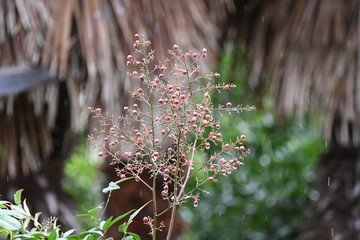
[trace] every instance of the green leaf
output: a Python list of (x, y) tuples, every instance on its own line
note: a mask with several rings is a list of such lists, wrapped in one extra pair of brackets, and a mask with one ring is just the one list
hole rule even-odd
[(121, 239), (123, 240), (133, 240), (135, 239), (131, 236), (126, 236)]
[(79, 214), (75, 215), (75, 217), (89, 217), (92, 215), (88, 214)]
[[(149, 201), (141, 207), (138, 209), (130, 216), (128, 221), (119, 226), (118, 231), (126, 234), (127, 233), (127, 229), (130, 224), (131, 224), (133, 220), (141, 210), (151, 202), (153, 201), (151, 200)], [(126, 213), (126, 214), (130, 214), (128, 213), (130, 212)]]
[(132, 179), (136, 177), (129, 177), (127, 178), (121, 179), (115, 182), (115, 184), (118, 184), (126, 181)]
[(98, 206), (94, 208), (89, 210), (88, 213), (75, 215), (75, 217), (94, 217), (99, 210), (100, 208), (101, 210), (102, 206), (101, 204), (99, 205)]
[(25, 216), (31, 217), (31, 215), (27, 214), (25, 210), (21, 207), (21, 205), (16, 206), (18, 205), (11, 205), (10, 207), (14, 210), (24, 215)]
[(99, 234), (97, 235), (103, 236), (104, 235), (103, 232), (98, 230), (98, 228), (93, 228), (83, 233)]
[(101, 227), (99, 228), (106, 232), (108, 228), (109, 228), (113, 217), (112, 216), (105, 221), (101, 221), (99, 225)]
[(19, 189), (14, 195), (14, 200), (15, 204), (21, 204), (21, 195), (24, 189)]
[(121, 215), (122, 216), (119, 216), (111, 222), (111, 223), (109, 227), (110, 227), (117, 222), (124, 218), (131, 213), (135, 211), (135, 209), (131, 210), (127, 212), (126, 213)]
[(20, 230), (22, 226), (20, 222), (16, 219), (8, 215), (0, 215), (0, 227), (5, 228), (5, 229), (13, 231)]
[(128, 226), (132, 223), (128, 221), (129, 222), (126, 222), (122, 224), (118, 227), (118, 231), (125, 234), (127, 233), (127, 230)]
[(143, 208), (147, 206), (151, 201), (152, 203), (152, 200), (149, 201), (133, 213), (129, 218), (128, 222), (132, 221)]
[(88, 211), (88, 214), (91, 216), (95, 216), (98, 210), (102, 208), (102, 205), (101, 204), (96, 207)]
[(94, 236), (90, 234), (91, 235), (87, 235), (83, 240), (93, 240), (94, 238)]
[(0, 215), (4, 215), (15, 216), (19, 218), (25, 218), (26, 216), (22, 214), (15, 210), (0, 209)]
[(28, 226), (31, 220), (30, 218), (26, 218), (23, 224), (23, 229), (25, 230)]
[(140, 236), (134, 233), (128, 232), (128, 234), (134, 238), (136, 240), (141, 240)]
[(75, 230), (76, 229), (71, 229), (69, 230), (63, 234), (63, 237), (67, 237), (72, 234)]
[(20, 234), (13, 236), (12, 240), (13, 239), (17, 239), (16, 240), (20, 239), (33, 240), (42, 238), (47, 237), (45, 234), (42, 234), (42, 236), (38, 236), (38, 235), (35, 236), (31, 234)]
[(50, 232), (48, 239), (51, 240), (56, 240), (57, 234), (57, 229), (54, 229), (54, 230)]
[(34, 217), (34, 226), (37, 227), (39, 226), (39, 222), (38, 221), (39, 217), (42, 213), (41, 212), (37, 212)]
[(67, 239), (70, 240), (81, 240), (81, 237), (76, 235), (74, 236), (68, 236)]
[(111, 181), (108, 186), (108, 187), (105, 188), (101, 191), (104, 193), (105, 193), (115, 190), (120, 189), (120, 187), (115, 183)]
[(28, 215), (30, 216), (31, 214), (29, 209), (26, 203), (26, 199), (24, 199), (23, 203), (23, 207), (25, 211), (27, 214)]

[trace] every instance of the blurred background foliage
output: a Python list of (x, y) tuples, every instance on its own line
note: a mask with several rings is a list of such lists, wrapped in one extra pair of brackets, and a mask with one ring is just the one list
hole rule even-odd
[[(275, 106), (270, 94), (270, 87), (263, 87), (269, 93), (260, 99), (254, 91), (250, 91), (247, 82), (242, 56), (235, 56), (225, 53), (218, 69), (222, 76), (220, 81), (237, 83), (237, 88), (232, 90), (230, 94), (214, 94), (213, 99), (215, 105), (225, 103), (229, 101), (235, 104), (254, 105), (258, 108), (254, 111), (221, 116), (222, 132), (224, 139), (235, 138), (242, 134), (246, 135), (246, 146), (252, 150), (251, 154), (245, 161), (245, 165), (229, 177), (225, 176), (220, 177), (218, 183), (207, 184), (204, 188), (209, 194), (202, 194), (198, 208), (193, 207), (191, 202), (188, 207), (181, 210), (182, 215), (189, 226), (189, 231), (180, 238), (186, 240), (221, 239), (225, 240), (242, 239), (240, 240), (292, 239), (297, 233), (302, 222), (307, 220), (304, 213), (307, 205), (318, 198), (319, 194), (314, 187), (316, 161), (325, 148), (325, 143), (321, 140), (319, 132), (310, 127), (307, 120), (301, 122), (294, 120), (279, 123), (275, 115)], [(99, 201), (100, 184), (102, 178), (99, 169), (99, 162), (88, 157), (85, 141), (74, 155), (66, 162), (64, 188), (77, 199), (83, 211), (93, 208)], [(217, 149), (209, 149), (209, 154)]]
[(86, 146), (87, 140), (85, 136), (80, 136), (79, 139), (81, 139), (79, 144), (74, 154), (66, 161), (64, 169), (65, 177), (63, 181), (63, 186), (66, 192), (75, 198), (79, 205), (79, 207), (82, 212), (86, 212), (91, 209), (97, 206), (101, 202), (104, 200), (100, 193), (102, 188), (104, 177), (100, 170), (101, 168), (101, 163), (96, 157), (92, 157), (97, 155), (95, 154), (91, 154), (92, 151), (88, 152), (86, 151), (88, 150)]

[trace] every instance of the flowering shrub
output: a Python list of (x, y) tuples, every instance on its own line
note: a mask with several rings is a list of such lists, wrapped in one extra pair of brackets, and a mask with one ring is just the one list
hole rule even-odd
[[(89, 137), (99, 149), (98, 156), (112, 158), (112, 164), (121, 167), (115, 167), (120, 179), (131, 177), (137, 182), (144, 184), (152, 193), (153, 216), (143, 216), (144, 223), (150, 227), (150, 233), (156, 240), (156, 233), (164, 225), (157, 222), (157, 218), (166, 212), (171, 210), (172, 216), (168, 228), (167, 240), (171, 238), (176, 208), (191, 199), (195, 207), (199, 205), (201, 185), (207, 182), (216, 182), (218, 174), (228, 175), (238, 170), (244, 163), (243, 161), (249, 151), (243, 144), (246, 136), (242, 135), (231, 141), (225, 141), (220, 133), (221, 123), (215, 119), (214, 112), (237, 112), (254, 109), (254, 107), (234, 106), (229, 102), (222, 106), (215, 107), (211, 100), (211, 93), (229, 89), (236, 86), (232, 84), (214, 84), (212, 79), (220, 77), (220, 73), (204, 73), (200, 66), (208, 53), (205, 48), (198, 52), (192, 50), (184, 51), (178, 45), (174, 45), (172, 50), (168, 50), (169, 58), (161, 62), (155, 62), (155, 51), (150, 49), (151, 43), (145, 40), (136, 33), (134, 46), (135, 54), (127, 56), (127, 64), (131, 69), (129, 75), (133, 80), (141, 82), (141, 87), (131, 92), (131, 96), (136, 99), (136, 103), (131, 106), (125, 106), (122, 116), (116, 117), (103, 114), (101, 108), (88, 108), (100, 122), (101, 128), (97, 129), (101, 136), (101, 140), (94, 137)], [(220, 151), (213, 154), (205, 161), (195, 159), (195, 153), (203, 153), (214, 145), (221, 146)], [(203, 179), (196, 179), (196, 186), (192, 189), (186, 189), (189, 180), (199, 171), (204, 171), (207, 177)], [(168, 201), (168, 208), (161, 212), (157, 207), (157, 189), (161, 189), (161, 197)], [(143, 171), (150, 173), (153, 182), (149, 184), (142, 176)], [(162, 186), (158, 186), (157, 178), (162, 178)]]

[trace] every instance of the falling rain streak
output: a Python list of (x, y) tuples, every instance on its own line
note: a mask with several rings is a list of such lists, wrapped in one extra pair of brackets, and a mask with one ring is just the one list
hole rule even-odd
[(330, 186), (330, 183), (331, 179), (329, 175), (328, 180), (328, 186)]

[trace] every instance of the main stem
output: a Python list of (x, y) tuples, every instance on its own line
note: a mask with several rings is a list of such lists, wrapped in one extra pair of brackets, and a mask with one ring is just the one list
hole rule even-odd
[[(156, 240), (157, 230), (157, 217), (158, 213), (157, 208), (156, 189), (156, 182), (157, 178), (156, 169), (156, 164), (157, 163), (153, 162), (152, 163), (154, 170), (152, 186), (153, 209), (153, 213), (152, 232), (152, 239), (155, 240)], [(152, 94), (152, 90), (150, 87), (149, 99), (151, 115), (151, 119), (152, 137), (152, 147), (155, 151), (155, 133), (154, 114)], [(147, 71), (148, 73), (148, 68)]]
[(157, 210), (156, 193), (156, 174), (154, 174), (153, 179), (152, 195), (153, 201), (153, 212), (154, 210), (152, 228), (153, 228), (152, 235), (152, 239), (155, 240), (156, 240), (157, 226)]
[(176, 173), (174, 177), (174, 197), (171, 214), (171, 217), (169, 225), (169, 229), (167, 235), (166, 240), (170, 240), (174, 224), (175, 219), (176, 209), (178, 202), (179, 199), (175, 196), (177, 196), (178, 188), (178, 178), (180, 170), (179, 171), (180, 163), (180, 150), (181, 134), (181, 130), (182, 129), (178, 128), (178, 132), (177, 149), (177, 154), (176, 169)]

